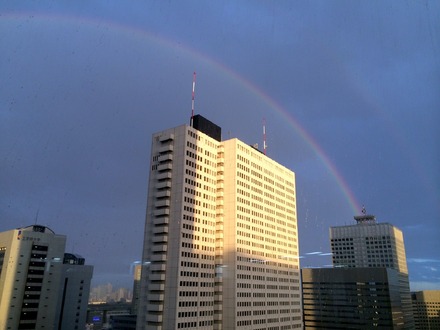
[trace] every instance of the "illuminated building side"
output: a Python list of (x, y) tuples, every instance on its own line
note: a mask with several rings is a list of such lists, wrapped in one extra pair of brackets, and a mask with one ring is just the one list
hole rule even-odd
[(290, 329), (302, 327), (300, 287), (295, 190), (295, 176), (293, 172), (275, 162), (257, 150), (236, 139), (224, 141), (224, 197), (218, 209), (223, 209), (223, 273), (223, 329)]
[(429, 330), (440, 329), (440, 290), (422, 290), (424, 291), (412, 292), (411, 294), (413, 306), (415, 325), (415, 330)]

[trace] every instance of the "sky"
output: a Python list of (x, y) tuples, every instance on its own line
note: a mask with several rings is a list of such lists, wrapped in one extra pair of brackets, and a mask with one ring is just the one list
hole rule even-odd
[(381, 222), (389, 222), (403, 230), (411, 286), (411, 290), (440, 289), (440, 53), (440, 2), (423, 0), (381, 1), (261, 1), (257, 0), (227, 1), (117, 1), (113, 0), (73, 1), (2, 1), (0, 6), (0, 232), (36, 223), (47, 226), (59, 234), (67, 235), (67, 251), (82, 255), (94, 268), (93, 284), (132, 285), (132, 264), (141, 259), (152, 133), (190, 122), (193, 71), (197, 71), (195, 111), (222, 127), (223, 139), (235, 137), (250, 144), (263, 145), (263, 120), (266, 124), (267, 155), (296, 173), (298, 226), (302, 267), (328, 267), (331, 263), (328, 227), (355, 223), (353, 217), (361, 212), (362, 205)]

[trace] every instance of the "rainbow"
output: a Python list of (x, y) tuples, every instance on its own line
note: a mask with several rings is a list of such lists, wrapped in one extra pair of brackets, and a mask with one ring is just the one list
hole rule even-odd
[(74, 25), (80, 24), (91, 27), (101, 26), (118, 32), (126, 33), (130, 35), (145, 39), (152, 43), (174, 51), (179, 51), (188, 56), (196, 57), (200, 60), (223, 73), (226, 77), (233, 80), (241, 85), (254, 96), (265, 103), (268, 107), (296, 131), (319, 159), (321, 163), (325, 166), (340, 188), (348, 203), (353, 214), (357, 214), (361, 208), (345, 179), (320, 146), (316, 141), (300, 124), (297, 119), (264, 91), (248, 80), (219, 61), (185, 45), (152, 33), (135, 26), (129, 26), (117, 23), (90, 17), (83, 17), (79, 18), (74, 16), (55, 14), (48, 14), (44, 12), (12, 12), (2, 13), (0, 17), (0, 24), (9, 23), (16, 23), (21, 20), (33, 20), (41, 22), (55, 23), (59, 24), (66, 23)]

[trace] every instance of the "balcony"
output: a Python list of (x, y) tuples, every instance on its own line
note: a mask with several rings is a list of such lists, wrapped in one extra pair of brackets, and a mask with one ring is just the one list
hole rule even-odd
[(153, 227), (153, 234), (157, 235), (158, 234), (168, 234), (168, 226), (164, 226), (160, 225), (162, 226), (157, 226)]
[[(168, 236), (166, 235), (154, 235), (152, 238), (152, 242), (155, 243), (164, 243), (168, 242)], [(158, 249), (154, 250), (155, 245), (154, 247), (153, 245), (153, 251), (166, 251), (166, 249)]]
[(168, 208), (162, 208), (164, 209), (160, 209), (154, 210), (154, 212), (153, 213), (155, 217), (158, 217), (168, 215), (170, 214), (170, 212)]
[(171, 188), (171, 182), (169, 181), (159, 181), (161, 182), (157, 182), (155, 186), (157, 190), (158, 189)]
[(154, 223), (156, 226), (161, 225), (168, 225), (169, 221), (169, 217), (159, 217), (154, 220)]
[(150, 266), (150, 270), (153, 271), (165, 271), (166, 269), (166, 265), (163, 263), (158, 263), (156, 264), (151, 264)]
[(171, 173), (169, 172), (159, 172), (156, 177), (157, 180), (170, 180), (172, 177)]
[[(167, 245), (165, 244), (153, 244), (151, 249), (153, 253), (154, 252), (166, 252), (167, 250)], [(153, 241), (154, 243), (154, 239), (153, 237)]]
[(161, 261), (165, 262), (166, 260), (166, 254), (152, 254), (150, 259), (151, 259), (152, 262), (157, 262)]
[(149, 310), (153, 312), (163, 312), (163, 304), (150, 304), (149, 306)]
[(163, 318), (163, 315), (161, 314), (152, 314), (148, 313), (146, 317), (147, 322), (162, 322)]
[(150, 283), (148, 286), (149, 290), (160, 291), (164, 291), (165, 287), (166, 286), (162, 283)]
[(167, 144), (169, 145), (165, 145), (158, 148), (158, 152), (161, 154), (169, 153), (173, 152), (174, 148), (172, 144)]
[(172, 161), (173, 159), (173, 154), (164, 154), (159, 156), (158, 160), (160, 163)]
[(166, 163), (162, 164), (159, 164), (157, 168), (158, 171), (160, 172), (167, 171), (171, 171), (173, 167), (172, 164), (173, 163)]
[(165, 281), (165, 273), (161, 274), (154, 273), (156, 274), (150, 274), (149, 276), (149, 280), (152, 281)]
[(168, 190), (162, 190), (164, 191), (159, 191), (155, 193), (156, 198), (164, 198), (169, 197), (171, 196), (171, 192)]
[(160, 200), (156, 200), (154, 204), (155, 207), (158, 208), (168, 207), (170, 206), (170, 202), (169, 199), (162, 199)]
[(159, 137), (159, 141), (162, 142), (170, 141), (174, 140), (174, 134), (172, 133), (166, 133), (168, 134), (164, 134)]
[(163, 301), (164, 299), (164, 294), (162, 293), (156, 293), (148, 292), (147, 296), (149, 301)]

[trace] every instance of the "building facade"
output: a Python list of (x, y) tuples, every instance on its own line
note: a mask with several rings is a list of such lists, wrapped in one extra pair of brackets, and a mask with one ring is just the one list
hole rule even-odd
[(89, 265), (85, 265), (85, 259), (78, 255), (69, 253), (64, 253), (62, 269), (61, 287), (60, 294), (58, 299), (60, 308), (60, 317), (58, 325), (58, 329), (84, 329), (86, 322), (91, 280), (93, 275), (93, 266)]
[(293, 329), (302, 327), (295, 191), (295, 177), (293, 172), (275, 162), (259, 151), (236, 139), (221, 141), (221, 128), (200, 116), (193, 119), (194, 126), (183, 125), (153, 135), (141, 282), (137, 325), (138, 329)]
[(389, 223), (377, 223), (374, 216), (370, 215), (363, 215), (361, 216), (356, 216), (357, 224), (353, 225), (332, 227), (330, 229), (330, 239), (333, 263), (334, 267), (385, 267), (395, 269), (402, 273), (408, 274), (403, 236), (402, 231)]
[[(64, 254), (66, 239), (65, 235), (58, 235), (45, 226), (33, 225), (26, 227), (0, 233), (0, 329), (83, 329), (85, 325), (85, 320), (90, 282), (92, 270), (90, 266), (72, 271), (72, 265), (64, 264)], [(78, 279), (80, 286), (75, 284)]]
[(413, 307), (415, 326), (415, 330), (429, 330), (440, 329), (440, 290), (426, 290), (422, 291), (414, 292), (411, 294)]
[(326, 268), (302, 269), (302, 275), (304, 319), (306, 329), (403, 329), (403, 313), (399, 291), (399, 280), (398, 273), (395, 269), (373, 267), (375, 268)]
[(367, 215), (364, 208), (362, 215), (355, 216), (356, 224), (352, 225), (332, 227), (330, 229), (330, 240), (333, 262), (333, 267), (354, 268), (358, 268), (362, 267), (371, 268), (378, 267), (389, 268), (397, 271), (399, 292), (400, 305), (402, 310), (402, 320), (398, 324), (397, 328), (408, 329), (414, 329), (414, 323), (409, 285), (408, 271), (407, 266), (403, 235), (401, 230), (394, 226), (388, 223), (377, 223), (374, 215)]

